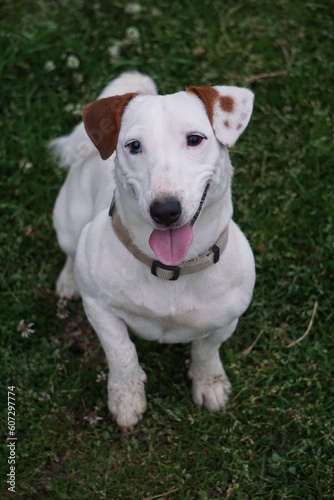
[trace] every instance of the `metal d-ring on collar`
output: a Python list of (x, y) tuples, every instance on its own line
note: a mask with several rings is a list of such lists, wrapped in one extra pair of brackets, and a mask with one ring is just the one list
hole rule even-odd
[(180, 276), (190, 274), (204, 270), (210, 266), (217, 263), (226, 247), (228, 239), (228, 225), (223, 231), (216, 242), (209, 248), (207, 252), (202, 254), (195, 258), (184, 262), (178, 266), (170, 266), (162, 264), (160, 261), (152, 259), (142, 252), (133, 242), (117, 211), (114, 200), (113, 200), (110, 207), (109, 214), (112, 219), (112, 225), (116, 235), (126, 248), (131, 253), (140, 261), (150, 267), (152, 274), (160, 279), (173, 281), (177, 280)]

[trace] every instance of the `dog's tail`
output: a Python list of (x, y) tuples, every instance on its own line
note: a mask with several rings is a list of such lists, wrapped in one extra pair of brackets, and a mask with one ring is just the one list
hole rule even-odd
[(102, 92), (97, 99), (108, 97), (115, 95), (120, 95), (128, 93), (137, 93), (143, 95), (157, 95), (157, 89), (155, 84), (151, 78), (147, 76), (136, 71), (131, 72), (127, 72), (123, 73), (117, 78), (111, 81), (108, 85)]
[[(68, 135), (59, 137), (53, 140), (49, 144), (50, 150), (57, 156), (62, 167), (66, 167), (80, 163), (89, 156), (97, 151), (95, 147), (88, 137), (84, 128), (83, 121)], [(132, 92), (144, 95), (157, 95), (157, 87), (151, 78), (138, 72), (134, 71), (124, 73), (109, 83), (99, 96), (98, 99), (119, 95)]]

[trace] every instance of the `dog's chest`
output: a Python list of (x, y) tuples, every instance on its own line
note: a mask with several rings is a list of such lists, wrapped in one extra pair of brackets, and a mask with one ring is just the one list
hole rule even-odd
[(133, 332), (146, 339), (167, 343), (187, 342), (207, 334), (211, 331), (221, 326), (224, 321), (224, 312), (220, 302), (215, 300), (207, 301), (195, 293), (190, 292), (186, 294), (172, 293), (157, 293), (151, 290), (141, 290), (140, 294), (133, 291), (127, 295), (127, 300), (117, 304), (115, 312), (127, 325)]

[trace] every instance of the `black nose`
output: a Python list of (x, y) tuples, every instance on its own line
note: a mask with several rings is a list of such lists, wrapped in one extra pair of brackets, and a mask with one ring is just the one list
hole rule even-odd
[(157, 200), (152, 203), (150, 207), (150, 213), (153, 220), (157, 223), (161, 225), (168, 226), (176, 222), (179, 218), (181, 214), (182, 210), (180, 201), (174, 197), (170, 196), (162, 199)]

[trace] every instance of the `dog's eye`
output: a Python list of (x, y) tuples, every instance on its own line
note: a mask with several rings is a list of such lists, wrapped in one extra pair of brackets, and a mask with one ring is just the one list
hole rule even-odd
[(196, 134), (191, 134), (187, 136), (187, 145), (192, 147), (197, 146), (201, 143), (204, 138), (203, 136)]
[(126, 147), (128, 147), (130, 151), (131, 154), (137, 154), (142, 152), (142, 147), (140, 141), (136, 140), (134, 140), (126, 144)]

